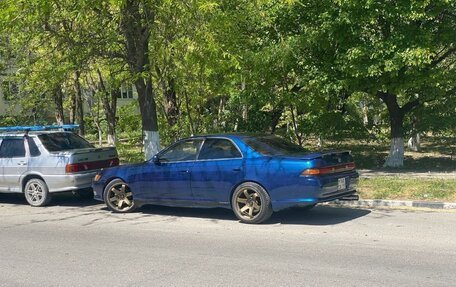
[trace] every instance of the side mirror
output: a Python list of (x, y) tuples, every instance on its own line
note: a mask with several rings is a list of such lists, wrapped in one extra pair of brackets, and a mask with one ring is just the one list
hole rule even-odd
[(159, 155), (154, 155), (152, 158), (152, 162), (155, 164), (159, 165), (160, 164), (160, 160), (158, 156)]

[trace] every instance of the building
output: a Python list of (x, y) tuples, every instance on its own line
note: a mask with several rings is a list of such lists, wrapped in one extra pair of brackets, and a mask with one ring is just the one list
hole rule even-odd
[[(18, 94), (18, 89), (16, 85), (14, 85), (6, 81), (1, 82), (0, 95), (0, 116), (14, 116), (14, 112), (10, 111), (14, 107), (14, 95)], [(132, 85), (126, 85), (121, 87), (120, 92), (118, 96), (117, 103), (118, 108), (123, 106), (137, 99), (137, 95), (136, 88)], [(93, 99), (91, 99), (87, 92), (83, 94), (84, 100), (84, 113), (89, 114), (89, 108), (93, 103)]]

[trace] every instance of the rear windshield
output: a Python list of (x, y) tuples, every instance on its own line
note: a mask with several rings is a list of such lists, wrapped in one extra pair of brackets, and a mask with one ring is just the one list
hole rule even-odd
[(307, 150), (300, 146), (295, 144), (276, 136), (259, 136), (257, 137), (248, 137), (243, 139), (246, 144), (256, 151), (264, 155), (286, 155), (299, 154), (307, 152)]
[(90, 148), (95, 147), (84, 139), (77, 135), (73, 133), (67, 133), (61, 132), (63, 133), (52, 133), (39, 135), (38, 137), (43, 145), (49, 152), (53, 152), (85, 148)]

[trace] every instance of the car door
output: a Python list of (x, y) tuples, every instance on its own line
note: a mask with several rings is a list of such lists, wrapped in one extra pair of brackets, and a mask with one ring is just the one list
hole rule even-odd
[(226, 138), (206, 138), (197, 159), (191, 171), (192, 187), (192, 191), (196, 201), (217, 204), (225, 204), (230, 202), (230, 196), (232, 188), (243, 180), (244, 175), (242, 154), (235, 144), (230, 140)]
[(5, 191), (17, 192), (21, 192), (21, 188), (20, 179), (22, 175), (26, 172), (28, 168), (27, 164), (28, 164), (24, 142), (24, 137), (4, 137), (0, 145), (0, 190)]
[(195, 161), (202, 144), (203, 139), (188, 139), (176, 143), (157, 155), (158, 159), (156, 162), (151, 161), (144, 165), (141, 175), (141, 191), (137, 197), (142, 198), (148, 201), (192, 201), (193, 197), (191, 187), (190, 177), (191, 169)]

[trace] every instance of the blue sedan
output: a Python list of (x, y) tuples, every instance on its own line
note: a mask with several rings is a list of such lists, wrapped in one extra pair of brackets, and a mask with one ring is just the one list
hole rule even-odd
[(139, 164), (121, 166), (105, 169), (98, 173), (93, 182), (95, 198), (105, 202), (108, 208), (114, 212), (130, 212), (144, 204), (151, 204), (171, 206), (202, 207), (222, 207), (232, 209), (240, 221), (247, 223), (260, 223), (266, 221), (274, 211), (296, 206), (311, 208), (318, 203), (339, 199), (357, 199), (356, 186), (359, 177), (349, 151), (310, 152), (281, 138), (269, 135), (260, 136), (236, 135), (225, 135), (196, 136), (180, 140), (161, 151), (150, 160)]

